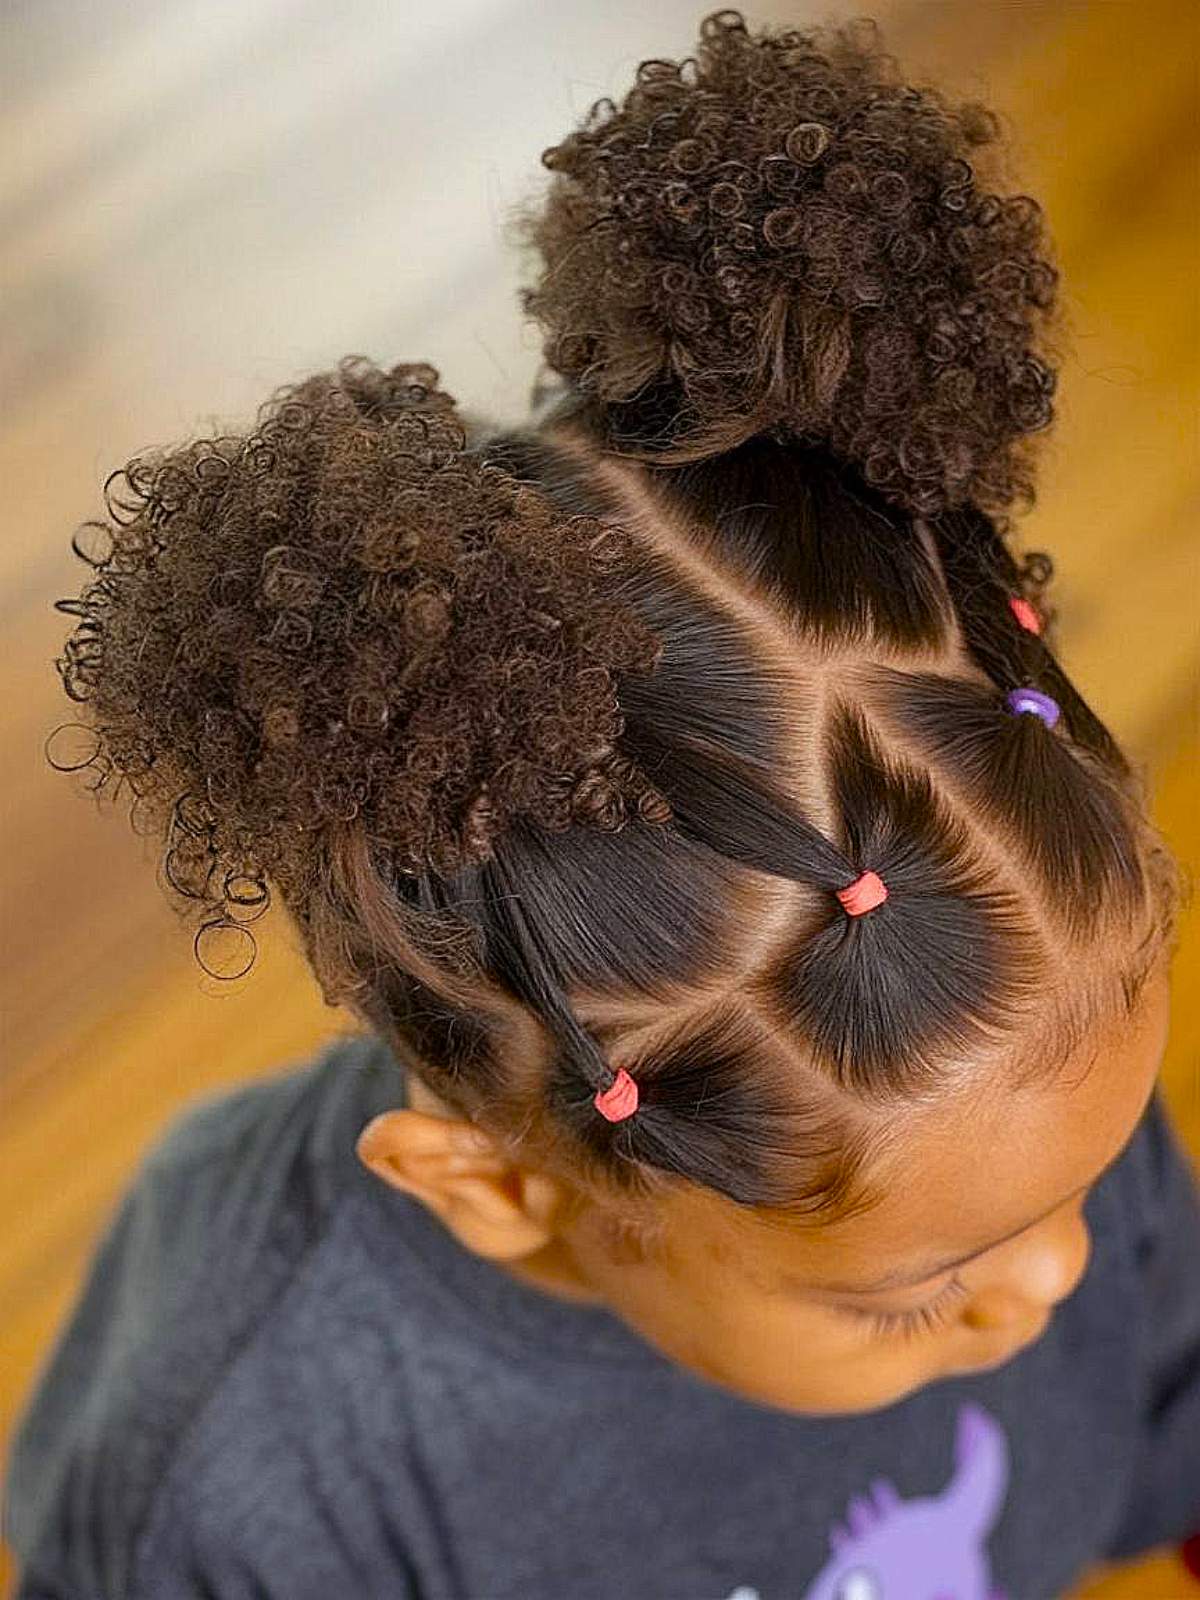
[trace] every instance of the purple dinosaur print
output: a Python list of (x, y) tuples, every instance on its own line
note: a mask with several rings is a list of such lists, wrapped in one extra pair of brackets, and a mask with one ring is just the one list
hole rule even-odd
[(1008, 1448), (1002, 1428), (975, 1404), (963, 1404), (957, 1412), (954, 1475), (941, 1495), (904, 1500), (889, 1481), (877, 1478), (871, 1485), (871, 1497), (854, 1496), (847, 1507), (846, 1525), (835, 1525), (830, 1534), (831, 1558), (809, 1587), (803, 1600), (1007, 1600), (1002, 1591), (990, 1584), (990, 1563), (983, 1546), (1002, 1505), (1008, 1479)]

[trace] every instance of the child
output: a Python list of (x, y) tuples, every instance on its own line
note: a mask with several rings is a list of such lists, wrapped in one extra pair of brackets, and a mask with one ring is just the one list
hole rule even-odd
[(1200, 1195), (1157, 1093), (1177, 885), (1136, 776), (1051, 653), (1045, 558), (1011, 555), (1009, 506), (1033, 501), (1028, 438), (1051, 421), (1055, 371), (1034, 349), (1051, 322), (1056, 282), (1036, 201), (984, 192), (976, 172), (995, 119), (900, 82), (870, 23), (752, 35), (736, 11), (706, 16), (694, 59), (643, 62), (622, 106), (605, 101), (543, 160), (556, 179), (518, 224), (543, 266), (523, 297), (562, 385), (525, 428), (471, 438), (432, 366), (349, 359), (272, 397), (251, 437), (208, 439), (131, 463), (109, 499), (111, 552), (72, 613), (83, 618), (59, 665), (71, 697), (91, 704), (101, 778), (116, 770), (164, 832), (167, 882), (203, 907), (196, 952), (242, 940), (276, 887), (324, 993), (363, 1025), (303, 1065), (187, 1107), (153, 1148), (120, 1207), (14, 1439), (8, 1513), (25, 1599), (240, 1600), (999, 1600), (1062, 1596), (1093, 1563), (1182, 1542), (1200, 1529)]

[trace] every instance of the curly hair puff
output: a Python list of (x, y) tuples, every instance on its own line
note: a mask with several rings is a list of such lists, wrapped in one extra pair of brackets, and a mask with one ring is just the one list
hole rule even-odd
[(675, 465), (723, 452), (756, 435), (826, 443), (894, 504), (928, 516), (969, 501), (1000, 516), (1015, 501), (1033, 504), (1029, 439), (1052, 422), (1056, 372), (1035, 346), (1063, 334), (1054, 314), (1058, 278), (1039, 203), (1026, 194), (993, 194), (977, 169), (1000, 128), (994, 111), (976, 102), (953, 108), (940, 91), (900, 82), (873, 19), (751, 35), (740, 12), (722, 9), (704, 17), (694, 57), (646, 60), (622, 103), (599, 99), (576, 130), (540, 157), (554, 177), (545, 197), (517, 204), (509, 224), (512, 239), (540, 255), (541, 274), (520, 292), (522, 307), (543, 329), (545, 362), (603, 405), (612, 452)]
[(612, 674), (651, 671), (662, 648), (645, 624), (613, 599), (612, 585), (632, 554), (624, 531), (585, 516), (559, 517), (536, 490), (465, 454), (463, 425), (433, 366), (403, 362), (384, 372), (364, 357), (346, 356), (336, 370), (283, 386), (261, 407), (250, 437), (223, 436), (136, 458), (105, 481), (110, 523), (84, 523), (107, 540), (107, 554), (72, 546), (99, 574), (78, 600), (58, 600), (56, 608), (81, 618), (56, 665), (69, 698), (89, 705), (96, 747), (80, 766), (129, 786), (144, 825), (166, 829), (163, 873), (172, 890), (202, 905), (203, 935), (254, 921), (270, 903), (264, 875), (274, 876), (301, 909), (317, 867), (314, 844), (328, 828), (353, 822), (385, 847), (392, 869), (411, 878), (428, 869), (448, 876), (490, 855), (494, 838), (521, 815), (557, 832), (576, 824), (618, 830), (632, 809), (649, 822), (670, 816), (669, 804), (613, 745), (622, 728)]

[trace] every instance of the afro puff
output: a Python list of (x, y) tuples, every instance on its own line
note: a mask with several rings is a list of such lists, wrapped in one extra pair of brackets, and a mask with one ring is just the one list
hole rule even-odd
[(96, 746), (87, 762), (103, 786), (115, 770), (136, 796), (135, 808), (166, 828), (165, 878), (180, 895), (232, 908), (217, 923), (254, 921), (245, 907), (266, 908), (265, 871), (302, 903), (306, 885), (294, 875), (322, 827), (359, 818), (368, 836), (386, 842), (394, 870), (411, 877), (428, 868), (447, 874), (489, 856), (494, 836), (519, 814), (557, 831), (576, 823), (614, 831), (632, 808), (651, 822), (670, 816), (668, 803), (613, 746), (621, 727), (612, 673), (652, 671), (661, 647), (642, 620), (614, 603), (607, 586), (632, 553), (624, 530), (591, 518), (556, 516), (539, 492), (465, 453), (464, 427), (433, 366), (403, 362), (386, 371), (354, 355), (336, 369), (281, 388), (262, 407), (252, 436), (205, 439), (133, 460), (104, 486), (111, 522), (83, 525), (107, 539), (107, 555), (73, 549), (98, 572), (79, 600), (59, 600), (56, 608), (81, 618), (56, 665), (70, 699), (89, 703)]
[(1003, 197), (983, 189), (971, 161), (1000, 131), (993, 111), (973, 102), (952, 110), (939, 90), (901, 83), (870, 17), (831, 27), (749, 34), (740, 12), (722, 9), (703, 18), (695, 57), (644, 60), (624, 101), (598, 100), (577, 129), (540, 157), (554, 176), (546, 197), (518, 204), (509, 224), (512, 239), (540, 255), (541, 275), (520, 292), (522, 307), (542, 327), (545, 362), (603, 405), (614, 452), (671, 466), (723, 452), (758, 434), (827, 444), (895, 504), (926, 517), (967, 502), (996, 513), (1034, 497), (1025, 437), (1049, 426), (1057, 375), (1034, 345), (1049, 332), (1058, 281), (1039, 203), (1025, 194)]

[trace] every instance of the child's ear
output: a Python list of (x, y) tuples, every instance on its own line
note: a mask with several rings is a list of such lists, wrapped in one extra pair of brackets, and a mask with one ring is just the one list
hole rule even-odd
[(365, 1126), (356, 1143), (356, 1154), (367, 1168), (395, 1188), (415, 1194), (474, 1253), (497, 1260), (518, 1259), (542, 1248), (554, 1238), (553, 1221), (564, 1198), (561, 1186), (551, 1178), (514, 1165), (488, 1139), (461, 1119), (438, 1116), (407, 1107), (381, 1113)]

